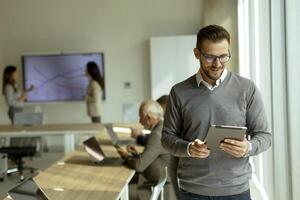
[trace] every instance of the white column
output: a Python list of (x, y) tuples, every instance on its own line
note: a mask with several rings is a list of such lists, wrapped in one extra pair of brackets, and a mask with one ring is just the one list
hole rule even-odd
[(64, 150), (65, 154), (67, 154), (75, 150), (75, 138), (74, 134), (69, 133), (71, 132), (66, 132), (68, 133), (65, 133), (64, 138)]
[(300, 38), (299, 34), (300, 32), (300, 4), (299, 0), (285, 0), (285, 14), (286, 42), (286, 55), (287, 89), (287, 108), (288, 112), (287, 121), (287, 135), (288, 139), (289, 154), (284, 156), (289, 156), (290, 164), (290, 173), (291, 193), (292, 191), (291, 199), (296, 200), (300, 199), (300, 157), (299, 155), (300, 151), (300, 147), (299, 143), (300, 139), (300, 90), (299, 86), (300, 68), (299, 62), (300, 56), (300, 44), (299, 46)]

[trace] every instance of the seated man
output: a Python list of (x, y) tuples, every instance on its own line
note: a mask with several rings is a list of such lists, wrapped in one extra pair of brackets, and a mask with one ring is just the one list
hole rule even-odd
[[(133, 128), (132, 131), (131, 136), (137, 140), (137, 144), (145, 146), (143, 145), (145, 145), (148, 138), (148, 134), (144, 134), (142, 133), (142, 129), (137, 129)], [(159, 103), (163, 110), (163, 112), (165, 112), (168, 100), (168, 95), (164, 95), (162, 96), (156, 100)]]
[[(143, 181), (139, 177), (138, 186), (138, 193), (139, 199), (149, 199), (151, 194), (151, 186), (156, 185), (160, 179), (161, 176), (163, 176), (165, 167), (169, 164), (170, 155), (162, 148), (160, 140), (161, 140), (161, 133), (163, 126), (163, 110), (159, 104), (154, 101), (150, 100), (142, 103), (139, 110), (140, 123), (147, 129), (151, 130), (149, 137), (146, 142), (144, 151), (140, 154), (138, 154), (136, 149), (132, 146), (127, 146), (127, 151), (120, 148), (117, 152), (126, 160), (126, 164), (130, 167), (141, 173), (146, 180), (147, 181)], [(129, 156), (129, 151), (136, 156)]]

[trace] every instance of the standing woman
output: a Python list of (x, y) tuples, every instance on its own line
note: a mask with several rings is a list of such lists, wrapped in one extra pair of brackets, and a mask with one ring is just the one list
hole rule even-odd
[(17, 85), (18, 78), (17, 69), (15, 66), (7, 66), (4, 71), (3, 76), (2, 94), (5, 96), (6, 101), (9, 108), (8, 113), (9, 118), (13, 124), (14, 120), (14, 117), (15, 113), (24, 111), (23, 110), (24, 104), (24, 102), (27, 98), (28, 92), (31, 92), (34, 88), (33, 84), (29, 89), (23, 91), (23, 92), (20, 91)]
[(98, 66), (95, 62), (88, 62), (86, 70), (86, 74), (89, 79), (89, 84), (87, 88), (86, 101), (87, 109), (87, 113), (88, 115), (91, 119), (92, 123), (101, 123), (101, 117), (102, 99), (102, 95), (104, 87), (104, 82), (102, 78), (101, 77), (100, 72)]

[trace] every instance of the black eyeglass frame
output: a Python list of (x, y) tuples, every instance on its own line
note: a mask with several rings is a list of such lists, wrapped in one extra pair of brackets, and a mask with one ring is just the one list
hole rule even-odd
[[(206, 54), (203, 50), (204, 49), (198, 48), (197, 48), (204, 57), (206, 61), (206, 62), (210, 63), (214, 63), (217, 59), (223, 64), (228, 62), (230, 60), (231, 56), (231, 53), (229, 48), (228, 51), (228, 55), (222, 55), (218, 56)], [(221, 59), (225, 57), (229, 58), (228, 59), (228, 60), (222, 62)], [(212, 61), (211, 61), (207, 59), (212, 59)]]

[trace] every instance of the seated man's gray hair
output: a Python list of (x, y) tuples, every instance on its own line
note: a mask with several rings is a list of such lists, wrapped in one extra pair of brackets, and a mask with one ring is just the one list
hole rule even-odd
[(142, 102), (141, 107), (142, 111), (145, 117), (147, 114), (152, 115), (153, 115), (161, 119), (163, 119), (164, 112), (162, 108), (159, 103), (155, 102), (157, 101), (149, 100), (145, 100), (147, 101)]

